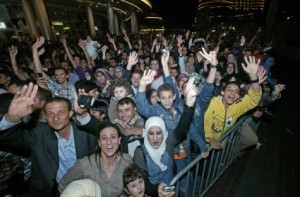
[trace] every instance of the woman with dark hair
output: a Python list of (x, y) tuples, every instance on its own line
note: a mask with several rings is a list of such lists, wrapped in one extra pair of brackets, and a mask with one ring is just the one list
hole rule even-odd
[(67, 186), (67, 185), (76, 180), (87, 178), (95, 181), (100, 185), (102, 197), (118, 197), (124, 192), (122, 177), (125, 168), (132, 163), (132, 157), (129, 155), (121, 152), (121, 148), (120, 144), (121, 138), (121, 133), (119, 127), (109, 122), (104, 125), (102, 131), (101, 129), (99, 133), (98, 144), (98, 148), (95, 152), (90, 154), (82, 159), (78, 160), (77, 161), (74, 166), (70, 168), (60, 181), (59, 186), (59, 191), (62, 192)]

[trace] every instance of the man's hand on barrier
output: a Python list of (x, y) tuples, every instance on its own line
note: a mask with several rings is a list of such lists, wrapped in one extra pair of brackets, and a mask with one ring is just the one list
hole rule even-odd
[(158, 187), (158, 191), (159, 197), (171, 197), (175, 195), (175, 191), (164, 191), (164, 189), (167, 185), (164, 183), (160, 183)]
[(207, 158), (209, 155), (209, 151), (205, 152), (203, 152), (201, 153), (202, 157), (203, 158)]
[(213, 138), (209, 138), (209, 142), (211, 147), (214, 149), (221, 149), (221, 144), (219, 140)]

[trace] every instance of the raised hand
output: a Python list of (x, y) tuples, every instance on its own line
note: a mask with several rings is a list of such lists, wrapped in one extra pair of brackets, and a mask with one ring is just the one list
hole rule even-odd
[(256, 61), (255, 56), (249, 56), (249, 61), (246, 55), (244, 58), (247, 65), (247, 67), (246, 67), (243, 62), (242, 65), (242, 66), (246, 73), (248, 73), (250, 75), (256, 75), (257, 73), (260, 62), (260, 59), (257, 60), (259, 61)]
[(257, 74), (257, 76), (259, 80), (259, 84), (263, 83), (266, 79), (267, 78), (266, 73), (266, 71), (263, 66), (259, 66)]
[(43, 53), (44, 55), (45, 49), (46, 48), (40, 48), (42, 49), (38, 50), (38, 56), (41, 56)]
[(154, 80), (154, 76), (156, 75), (156, 71), (151, 69), (144, 71), (143, 77), (141, 78), (140, 82), (140, 86), (144, 86), (144, 87), (149, 84), (153, 82)]
[(30, 114), (34, 111), (33, 104), (34, 104), (36, 95), (38, 90), (38, 86), (37, 85), (33, 85), (33, 83), (29, 83), (29, 85), (27, 85), (23, 86), (21, 90), (16, 93), (9, 107), (7, 117), (6, 116), (7, 121), (14, 123), (19, 121)]
[(202, 53), (200, 50), (199, 52), (208, 62), (209, 60), (209, 63), (213, 66), (217, 66), (218, 62), (217, 57), (217, 55), (215, 51), (210, 51), (209, 54), (207, 53), (203, 47), (202, 48)]
[(127, 69), (127, 70), (131, 70), (133, 65), (137, 63), (138, 61), (138, 54), (134, 51), (130, 53), (128, 58)]
[(189, 107), (190, 107), (194, 106), (195, 100), (196, 102), (197, 91), (194, 89), (196, 88), (194, 84), (194, 79), (192, 76), (187, 83), (187, 85), (184, 91), (186, 105)]
[(84, 89), (79, 89), (78, 92), (78, 96), (75, 89), (72, 89), (72, 93), (74, 97), (74, 101), (73, 105), (74, 109), (74, 112), (79, 116), (85, 117), (87, 114), (88, 113), (86, 108), (84, 107), (86, 106), (79, 106), (78, 103), (78, 99), (79, 95), (87, 95), (87, 93), (85, 93)]
[(12, 57), (16, 57), (16, 56), (18, 53), (18, 48), (15, 46), (13, 45), (8, 48), (9, 52), (9, 55)]
[(80, 39), (78, 43), (78, 46), (82, 49), (84, 50), (85, 46), (85, 41), (81, 39)]
[(37, 38), (36, 42), (32, 45), (32, 49), (34, 50), (38, 50), (38, 48), (42, 46), (45, 42), (45, 40), (43, 36), (41, 36)]
[(276, 84), (274, 87), (274, 93), (278, 96), (279, 96), (281, 92), (285, 89), (285, 85), (283, 84)]

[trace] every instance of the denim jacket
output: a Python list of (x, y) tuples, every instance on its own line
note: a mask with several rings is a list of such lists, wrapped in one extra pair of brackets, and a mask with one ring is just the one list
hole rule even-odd
[[(187, 138), (183, 143), (185, 150), (190, 150), (190, 144), (189, 139), (193, 140), (193, 141), (198, 147), (201, 151), (202, 152), (207, 152), (208, 150), (206, 144), (206, 142), (204, 136), (204, 115), (212, 97), (212, 94), (214, 87), (213, 83), (208, 83), (204, 80), (202, 90), (197, 98), (195, 105), (195, 110), (192, 122), (191, 123), (189, 131)], [(178, 101), (175, 102), (176, 107), (182, 112), (183, 106), (184, 106), (184, 102), (182, 98), (178, 98)]]
[(137, 92), (136, 96), (135, 96), (138, 113), (142, 116), (146, 118), (148, 118), (154, 116), (158, 116), (162, 118), (164, 120), (166, 128), (168, 132), (173, 132), (177, 125), (179, 121), (182, 111), (180, 113), (179, 109), (176, 109), (175, 107), (176, 112), (174, 115), (171, 111), (171, 110), (165, 108), (161, 105), (160, 104), (150, 105), (147, 100), (146, 97), (146, 93), (144, 92)]

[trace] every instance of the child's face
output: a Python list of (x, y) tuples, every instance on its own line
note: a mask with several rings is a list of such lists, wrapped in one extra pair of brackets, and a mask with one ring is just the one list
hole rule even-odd
[(113, 90), (114, 95), (117, 99), (118, 100), (119, 100), (127, 96), (127, 94), (128, 94), (126, 89), (123, 87), (115, 87), (114, 92)]
[(134, 181), (130, 182), (127, 186), (126, 191), (127, 189), (128, 194), (130, 194), (130, 197), (143, 197), (145, 192), (145, 185), (144, 180), (143, 178), (139, 178)]
[(162, 91), (159, 96), (159, 101), (161, 102), (162, 106), (166, 108), (166, 109), (170, 109), (173, 105), (175, 99), (175, 95), (170, 91)]

